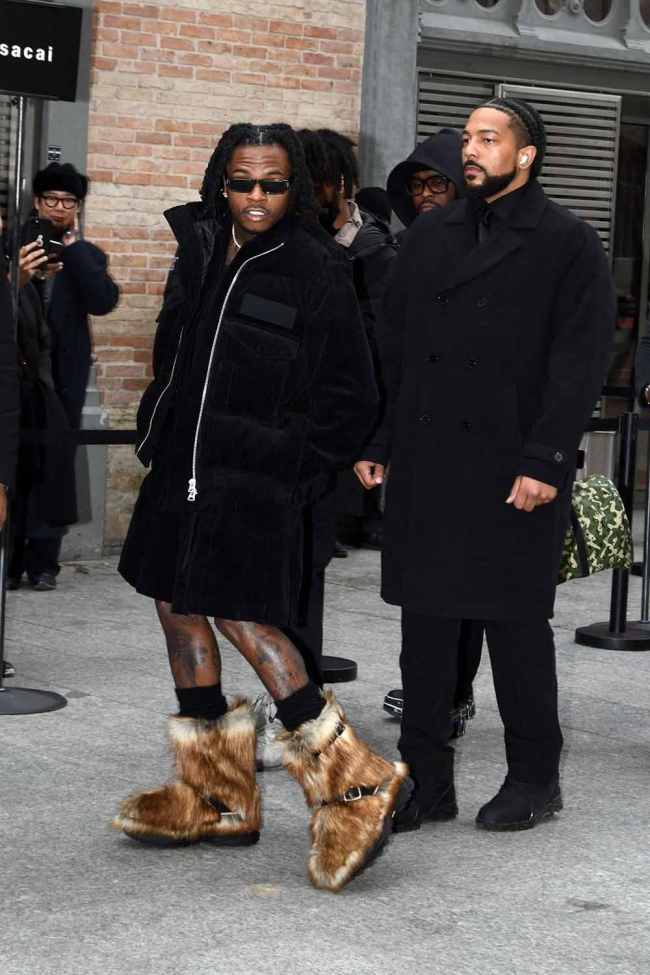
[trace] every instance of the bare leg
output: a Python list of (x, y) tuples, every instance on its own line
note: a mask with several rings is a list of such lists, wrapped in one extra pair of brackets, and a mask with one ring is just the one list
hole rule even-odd
[(172, 674), (177, 688), (183, 688), (214, 685), (220, 681), (221, 665), (219, 650), (213, 630), (205, 616), (172, 614), (169, 602), (156, 601), (156, 607), (166, 640)]
[(284, 699), (308, 684), (309, 679), (302, 656), (292, 642), (276, 626), (247, 622), (216, 619), (215, 623), (218, 629), (236, 648), (251, 665), (275, 701)]

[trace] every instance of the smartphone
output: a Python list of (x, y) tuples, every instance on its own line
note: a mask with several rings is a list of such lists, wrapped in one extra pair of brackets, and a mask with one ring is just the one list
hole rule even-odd
[(50, 239), (53, 234), (53, 225), (51, 220), (33, 216), (28, 220), (24, 244), (37, 243), (49, 254)]
[(52, 239), (53, 229), (52, 221), (48, 219), (33, 216), (28, 219), (26, 236), (24, 242), (26, 244), (36, 242), (43, 248), (48, 256), (39, 267), (48, 263), (59, 263), (61, 260), (61, 255), (63, 251), (63, 244), (56, 239)]
[(61, 263), (63, 259), (64, 247), (61, 241), (54, 239), (50, 239), (49, 244), (48, 263)]

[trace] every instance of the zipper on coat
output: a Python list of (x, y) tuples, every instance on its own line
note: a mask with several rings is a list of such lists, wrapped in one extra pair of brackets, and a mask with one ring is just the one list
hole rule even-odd
[(151, 433), (154, 419), (159, 405), (162, 399), (169, 388), (173, 380), (185, 326), (182, 326), (169, 380), (160, 394), (156, 402), (153, 410), (151, 416), (148, 429), (146, 435), (136, 449), (136, 457), (139, 454)]
[(217, 341), (229, 298), (240, 273), (249, 262), (267, 255), (281, 248), (285, 243), (281, 243), (275, 247), (249, 258), (243, 262), (236, 272), (224, 298), (211, 348), (205, 381), (202, 394), (193, 447), (191, 476), (188, 488), (188, 501), (195, 501), (198, 494), (196, 468), (199, 436), (210, 377)]

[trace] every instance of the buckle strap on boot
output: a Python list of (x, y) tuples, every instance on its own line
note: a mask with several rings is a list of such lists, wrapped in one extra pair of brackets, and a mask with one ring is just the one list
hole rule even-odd
[(195, 793), (197, 795), (213, 809), (220, 813), (223, 816), (236, 816), (239, 818), (237, 813), (235, 813), (221, 800), (217, 797), (213, 796), (206, 796), (192, 785), (183, 780)]
[(344, 732), (346, 727), (343, 723), (339, 721), (336, 727), (334, 736), (321, 750), (315, 750), (311, 752), (312, 757), (315, 761), (320, 757), (322, 753), (331, 747)]
[(365, 797), (377, 795), (381, 784), (378, 784), (374, 787), (362, 785), (352, 786), (347, 792), (331, 800), (321, 800), (319, 806), (323, 807), (341, 802), (345, 803), (357, 801)]

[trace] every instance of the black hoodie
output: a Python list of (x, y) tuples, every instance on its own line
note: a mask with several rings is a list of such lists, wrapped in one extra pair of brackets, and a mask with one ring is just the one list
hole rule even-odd
[(406, 192), (406, 180), (415, 172), (425, 169), (433, 169), (450, 179), (456, 188), (457, 196), (462, 195), (464, 184), (461, 154), (462, 144), (461, 136), (457, 131), (445, 128), (421, 142), (407, 159), (395, 167), (390, 174), (387, 181), (387, 190), (392, 208), (402, 223), (407, 227), (412, 223), (418, 214), (412, 202), (412, 197)]

